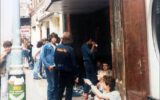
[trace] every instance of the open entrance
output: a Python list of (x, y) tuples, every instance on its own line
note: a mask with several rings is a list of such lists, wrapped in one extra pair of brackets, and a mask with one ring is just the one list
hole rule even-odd
[(73, 36), (74, 41), (73, 45), (75, 49), (76, 56), (78, 65), (79, 65), (82, 73), (85, 72), (83, 66), (83, 62), (81, 50), (81, 47), (84, 42), (85, 38), (89, 36), (93, 38), (94, 40), (98, 45), (96, 53), (96, 62), (100, 61), (101, 62), (105, 62), (112, 66), (111, 48), (111, 37), (110, 30), (109, 15), (109, 11), (108, 7), (105, 8), (91, 13), (81, 14), (71, 14), (70, 17), (71, 32)]

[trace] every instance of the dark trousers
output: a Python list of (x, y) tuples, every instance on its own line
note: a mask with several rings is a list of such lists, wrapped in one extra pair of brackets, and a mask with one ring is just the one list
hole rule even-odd
[[(97, 82), (97, 75), (96, 77), (97, 73), (95, 67), (92, 63), (91, 61), (84, 61), (84, 65), (86, 74), (86, 78), (90, 80), (95, 86)], [(85, 84), (84, 87), (84, 93), (89, 93), (90, 87), (89, 86)]]
[(65, 100), (72, 100), (73, 87), (74, 83), (74, 74), (72, 72), (66, 71), (59, 71), (58, 74), (58, 80), (59, 78), (58, 84), (59, 82), (58, 91), (59, 89), (58, 93), (58, 97), (59, 99), (57, 100), (62, 100), (64, 91), (66, 88)]

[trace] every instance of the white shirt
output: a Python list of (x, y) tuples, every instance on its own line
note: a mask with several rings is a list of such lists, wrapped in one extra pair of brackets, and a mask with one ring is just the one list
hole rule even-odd
[(121, 97), (119, 92), (117, 91), (113, 91), (111, 92), (107, 92), (109, 93), (104, 92), (102, 95), (102, 97), (107, 98), (109, 98), (109, 100), (121, 100)]

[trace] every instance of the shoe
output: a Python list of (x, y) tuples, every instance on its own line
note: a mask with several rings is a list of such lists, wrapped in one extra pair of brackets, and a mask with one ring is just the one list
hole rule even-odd
[(38, 76), (38, 78), (42, 79), (42, 77), (39, 73)]
[(42, 76), (43, 80), (44, 79), (48, 78), (46, 76)]
[(40, 80), (40, 78), (36, 77), (37, 78), (32, 78), (35, 80)]

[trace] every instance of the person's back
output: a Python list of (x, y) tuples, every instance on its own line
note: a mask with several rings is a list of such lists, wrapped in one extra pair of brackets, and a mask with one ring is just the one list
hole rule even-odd
[(65, 100), (72, 100), (72, 96), (75, 74), (76, 66), (74, 52), (72, 47), (71, 46), (72, 41), (71, 34), (67, 32), (64, 32), (63, 35), (62, 40), (62, 44), (61, 44), (56, 47), (55, 54), (55, 60), (56, 68), (58, 71), (58, 86), (59, 84), (58, 91), (59, 99), (57, 100), (62, 100), (63, 94), (66, 87), (66, 91)]
[(57, 69), (61, 70), (72, 71), (73, 69), (74, 64), (72, 63), (74, 63), (73, 60), (72, 54), (73, 52), (73, 48), (72, 47), (68, 45), (61, 44), (57, 46), (55, 53), (55, 60)]

